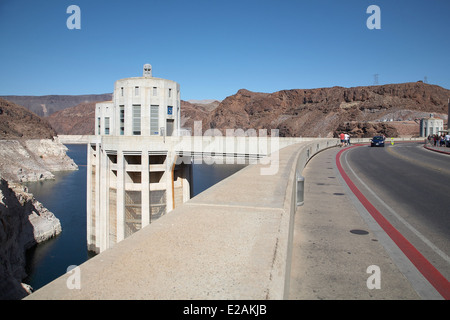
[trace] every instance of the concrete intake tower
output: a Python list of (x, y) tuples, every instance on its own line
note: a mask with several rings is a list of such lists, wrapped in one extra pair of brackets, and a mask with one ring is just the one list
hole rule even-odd
[(165, 144), (165, 139), (180, 133), (180, 85), (174, 81), (152, 77), (152, 65), (146, 63), (143, 68), (143, 76), (116, 80), (114, 87), (113, 100), (97, 103), (95, 111), (95, 135), (91, 136), (88, 144), (87, 179), (87, 237), (88, 249), (98, 253), (112, 246), (173, 209), (177, 205), (187, 201), (190, 197), (189, 179), (191, 166), (183, 164), (175, 165), (176, 156)]

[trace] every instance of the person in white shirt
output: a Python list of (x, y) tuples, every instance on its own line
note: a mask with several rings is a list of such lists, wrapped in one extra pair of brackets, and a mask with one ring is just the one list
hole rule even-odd
[(345, 145), (348, 146), (349, 144), (349, 138), (350, 138), (349, 134), (345, 133)]

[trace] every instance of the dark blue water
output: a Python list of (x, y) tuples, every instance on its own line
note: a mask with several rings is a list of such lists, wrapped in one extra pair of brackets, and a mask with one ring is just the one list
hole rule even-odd
[(27, 270), (28, 276), (23, 282), (29, 284), (36, 290), (65, 273), (70, 265), (78, 265), (84, 262), (90, 257), (86, 244), (86, 179), (87, 149), (86, 145), (68, 145), (69, 150), (67, 153), (75, 162), (79, 166), (79, 170), (75, 171), (55, 173), (55, 180), (27, 183), (29, 191), (60, 220), (62, 228), (60, 235), (36, 246), (27, 252)]
[[(55, 173), (55, 180), (29, 183), (27, 185), (32, 194), (61, 221), (62, 231), (60, 235), (36, 246), (27, 252), (28, 263), (27, 268), (28, 277), (22, 281), (32, 286), (36, 290), (67, 272), (67, 268), (72, 265), (80, 265), (94, 255), (87, 250), (86, 231), (86, 179), (87, 149), (86, 145), (66, 145), (69, 149), (67, 153), (80, 168), (76, 171)], [(193, 197), (246, 166), (244, 165), (218, 165), (197, 164), (193, 166)]]

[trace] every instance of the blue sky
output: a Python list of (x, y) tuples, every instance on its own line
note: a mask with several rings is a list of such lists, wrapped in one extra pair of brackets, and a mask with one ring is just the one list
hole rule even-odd
[[(143, 63), (153, 64), (153, 76), (170, 79), (181, 84), (181, 99), (223, 99), (242, 88), (254, 91), (271, 92), (286, 89), (302, 89), (337, 86), (348, 87), (374, 85), (374, 74), (378, 74), (378, 84), (413, 82), (427, 77), (429, 83), (450, 89), (450, 0), (316, 0), (312, 1), (294, 0), (149, 0), (145, 1), (91, 0), (0, 0), (0, 95), (96, 94), (113, 92), (114, 80), (141, 75)], [(65, 24), (70, 15), (65, 12), (72, 3), (81, 8), (81, 30), (69, 30)], [(370, 5), (378, 5), (381, 10), (381, 29), (368, 30), (366, 22), (371, 15), (365, 12)]]

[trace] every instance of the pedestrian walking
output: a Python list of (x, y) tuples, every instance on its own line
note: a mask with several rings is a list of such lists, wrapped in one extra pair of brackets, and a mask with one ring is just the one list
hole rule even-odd
[(340, 146), (343, 147), (345, 143), (345, 135), (346, 134), (342, 133), (338, 136), (340, 137), (340, 142), (341, 142)]

